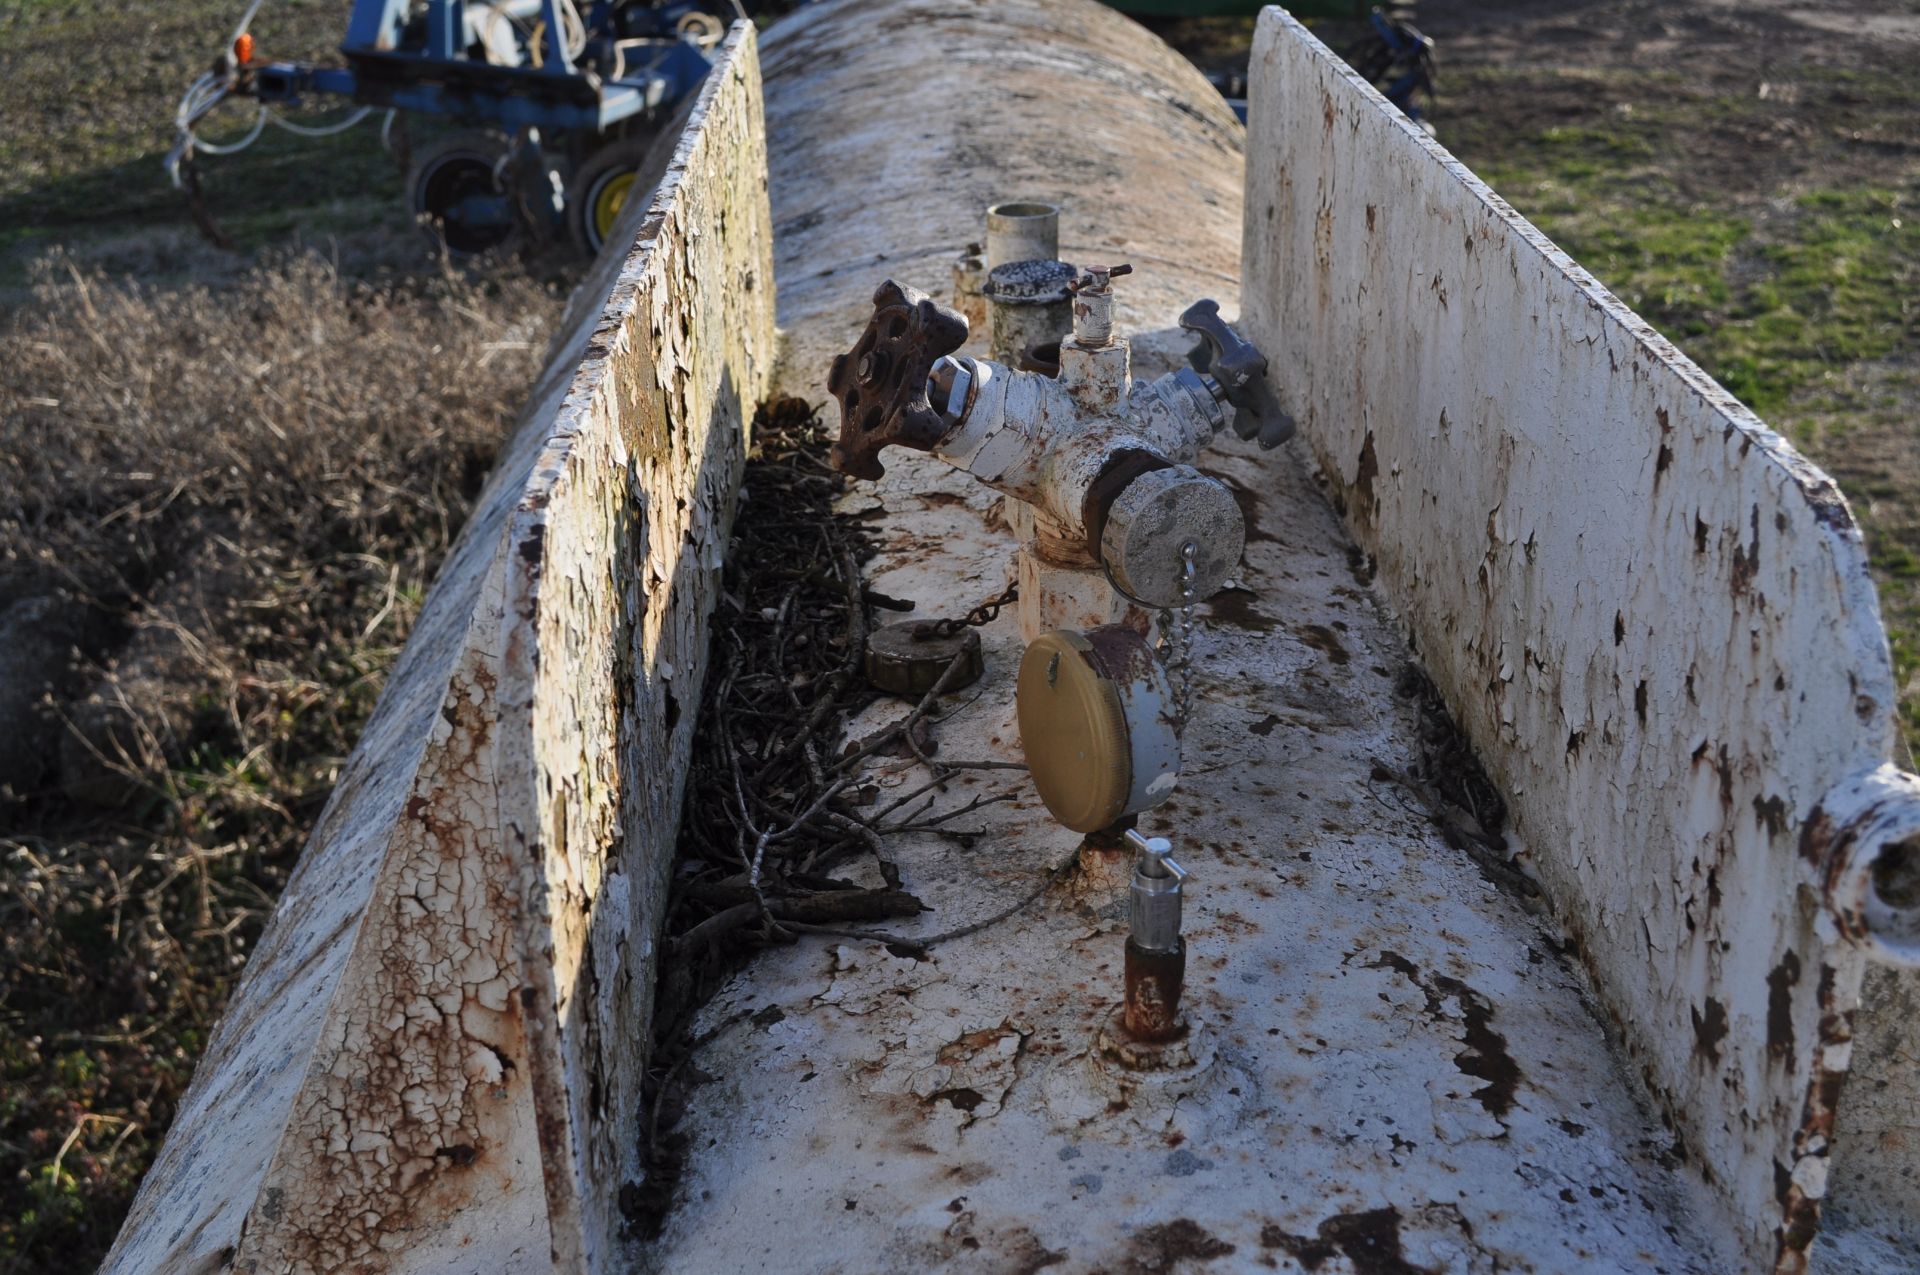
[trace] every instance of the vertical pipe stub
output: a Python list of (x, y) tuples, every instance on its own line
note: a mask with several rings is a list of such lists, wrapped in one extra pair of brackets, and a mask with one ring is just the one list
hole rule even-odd
[(1189, 873), (1171, 858), (1171, 843), (1161, 838), (1147, 838), (1130, 828), (1125, 839), (1138, 851), (1130, 887), (1130, 934), (1125, 947), (1124, 973), (1125, 993), (1121, 1019), (1125, 1032), (1138, 1042), (1159, 1043), (1177, 1039), (1185, 1029), (1179, 1012), (1184, 980), (1185, 951), (1181, 932), (1182, 889)]
[(987, 236), (985, 269), (989, 272), (1006, 263), (1036, 260), (1055, 260), (1059, 254), (1059, 207), (1053, 204), (1036, 201), (1010, 201), (990, 206), (987, 211)]
[(1809, 822), (1802, 841), (1825, 859), (1826, 924), (1839, 936), (1860, 945), (1872, 960), (1899, 967), (1920, 968), (1920, 778), (1887, 763), (1848, 778), (1827, 793), (1815, 808), (1819, 818)]
[(971, 331), (979, 331), (985, 327), (987, 317), (983, 289), (986, 272), (983, 246), (978, 243), (970, 243), (959, 253), (952, 266), (953, 307), (967, 319)]
[(1085, 272), (1071, 285), (1075, 296), (1072, 308), (1074, 342), (1086, 348), (1100, 348), (1113, 344), (1113, 302), (1112, 279), (1132, 273), (1132, 265), (1123, 263), (1115, 266), (1093, 265), (1085, 266)]

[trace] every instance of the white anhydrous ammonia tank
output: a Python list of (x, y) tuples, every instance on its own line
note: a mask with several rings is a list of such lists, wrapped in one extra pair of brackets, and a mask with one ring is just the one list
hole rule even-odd
[[(582, 295), (519, 434), (435, 593), (109, 1261), (109, 1270), (1361, 1270), (1908, 1270), (1916, 1241), (1913, 1027), (1915, 783), (1888, 767), (1895, 694), (1858, 533), (1833, 486), (1275, 9), (1261, 19), (1245, 130), (1199, 74), (1147, 32), (1093, 0), (836, 2), (807, 6), (755, 43), (737, 32), (627, 258), (607, 263)], [(1120, 994), (1127, 868), (1054, 823), (1029, 790), (969, 815), (971, 845), (906, 833), (889, 847), (933, 934), (1008, 915), (916, 957), (847, 937), (764, 953), (711, 1002), (691, 1093), (679, 1201), (655, 1244), (624, 1237), (616, 1196), (642, 1175), (636, 1127), (658, 924), (745, 421), (771, 388), (821, 401), (830, 360), (853, 345), (888, 277), (953, 301), (954, 263), (1002, 201), (1059, 204), (1063, 259), (1135, 267), (1114, 286), (1137, 378), (1174, 368), (1190, 343), (1174, 317), (1212, 296), (1264, 353), (1300, 438), (1271, 454), (1226, 436), (1196, 463), (1234, 488), (1250, 533), (1238, 578), (1197, 613), (1193, 702), (1178, 793), (1140, 821), (1186, 864), (1187, 1037), (1177, 1064), (1149, 1074), (1115, 1061), (1099, 1035)], [(885, 477), (846, 496), (879, 530), (871, 586), (957, 616), (1006, 583), (1015, 542), (994, 492), (927, 456), (891, 449)], [(1508, 804), (1506, 847), (1448, 845), (1418, 779), (1423, 707), (1394, 692), (1410, 659), (1425, 668)], [(1012, 690), (1023, 645), (1011, 610), (983, 630), (986, 677), (939, 727), (943, 756), (1018, 761)], [(907, 784), (918, 762), (873, 758), (862, 783)], [(986, 770), (954, 779), (955, 805), (1011, 782)], [(905, 710), (883, 702), (849, 728), (863, 735)]]

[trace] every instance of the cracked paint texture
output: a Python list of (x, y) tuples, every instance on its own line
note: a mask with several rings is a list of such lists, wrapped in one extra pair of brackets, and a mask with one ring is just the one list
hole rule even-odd
[(754, 408), (769, 387), (775, 351), (764, 135), (752, 28), (732, 36), (732, 56), (710, 76), (702, 117), (681, 143), (619, 280), (509, 531), (508, 636), (499, 715), (516, 754), (503, 770), (502, 820), (528, 874), (523, 939), (532, 957), (528, 993), (542, 1004), (534, 1079), (551, 1214), (573, 1219), (564, 1238), (556, 1221), (556, 1255), (569, 1269), (622, 1270), (620, 1186), (642, 1179), (636, 1130), (663, 907), (714, 607)]
[(1298, 24), (1267, 9), (1254, 47), (1243, 263), (1247, 334), (1274, 362), (1277, 384), (1423, 663), (1511, 804), (1513, 827), (1642, 1079), (1739, 1230), (1752, 1269), (1803, 1270), (1826, 1180), (1836, 1098), (1847, 1069), (1864, 959), (1834, 932), (1822, 900), (1825, 849), (1806, 836), (1835, 787), (1889, 757), (1896, 692), (1860, 535), (1835, 485), (1374, 93)]
[(770, 247), (754, 34), (743, 27), (726, 44), (651, 206), (632, 210), (633, 249), (602, 261), (572, 299), (530, 403), (429, 596), (414, 632), (256, 952), (104, 1269), (111, 1272), (532, 1271), (614, 1268), (619, 1219), (611, 1213), (637, 1104), (661, 874), (669, 860), (708, 614), (752, 407), (766, 389), (773, 349)]

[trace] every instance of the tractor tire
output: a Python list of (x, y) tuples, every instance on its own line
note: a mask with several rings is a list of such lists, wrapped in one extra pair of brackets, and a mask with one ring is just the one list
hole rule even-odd
[(588, 258), (597, 258), (608, 242), (615, 237), (622, 211), (633, 201), (649, 202), (659, 179), (657, 173), (648, 181), (644, 172), (657, 135), (647, 134), (612, 140), (598, 149), (579, 167), (568, 194), (568, 225), (575, 243)]
[(510, 146), (509, 138), (497, 132), (480, 130), (452, 134), (416, 149), (410, 164), (406, 187), (412, 217), (440, 249), (453, 259), (466, 260), (489, 254), (508, 256), (522, 246), (527, 232), (512, 192), (502, 187), (495, 175)]

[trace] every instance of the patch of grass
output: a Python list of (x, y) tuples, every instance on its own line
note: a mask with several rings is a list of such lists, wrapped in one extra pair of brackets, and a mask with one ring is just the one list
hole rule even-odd
[(1742, 290), (1723, 327), (1711, 335), (1703, 361), (1728, 387), (1763, 414), (1779, 411), (1797, 391), (1830, 375), (1837, 365), (1882, 358), (1913, 346), (1920, 335), (1920, 183), (1908, 190), (1819, 190), (1796, 198), (1794, 215), (1778, 238), (1757, 247), (1765, 271)]
[(1920, 618), (1910, 606), (1900, 613), (1904, 623), (1897, 623), (1889, 614), (1888, 625), (1896, 684), (1901, 689), (1900, 722), (1908, 747), (1906, 764), (1911, 767), (1913, 763), (1913, 742), (1920, 739), (1920, 691), (1915, 685), (1916, 677), (1920, 675), (1920, 643), (1915, 640), (1916, 629), (1920, 629)]
[(1873, 556), (1872, 564), (1876, 570), (1892, 578), (1905, 580), (1920, 577), (1920, 556), (1905, 545), (1897, 543), (1881, 543)]
[[(1727, 387), (1836, 474), (1868, 536), (1898, 674), (1903, 687), (1920, 677), (1920, 448), (1909, 442), (1920, 396), (1920, 215), (1920, 164), (1908, 157), (1878, 163), (1874, 181), (1837, 182), (1836, 175), (1868, 165), (1860, 148), (1904, 144), (1920, 94), (1909, 78), (1816, 65), (1797, 69), (1763, 99), (1754, 89), (1736, 95), (1659, 72), (1615, 68), (1604, 73), (1478, 68), (1451, 81), (1463, 114), (1442, 116), (1442, 139), (1518, 209)], [(1830, 159), (1806, 164), (1799, 184), (1782, 188), (1756, 177), (1766, 166), (1741, 160), (1761, 147)], [(1523, 96), (1537, 104), (1527, 127), (1515, 130), (1513, 111), (1472, 111), (1476, 91), (1499, 101)], [(1920, 685), (1902, 695), (1909, 736), (1920, 739)]]
[[(1684, 198), (1670, 171), (1679, 148), (1657, 141), (1676, 119), (1642, 111), (1621, 115), (1615, 123), (1551, 124), (1490, 148), (1490, 139), (1471, 130), (1452, 142), (1495, 188), (1636, 310), (1642, 313), (1755, 410), (1770, 415), (1841, 366), (1913, 349), (1920, 338), (1920, 175), (1902, 186), (1807, 190), (1763, 209), (1763, 217)], [(1742, 98), (1727, 110), (1748, 110)]]
[[(30, 735), (49, 772), (0, 805), (0, 1272), (87, 1270), (104, 1254), (167, 1127), (199, 1054), (352, 745), (539, 362), (560, 297), (522, 277), (448, 274), (356, 283), (310, 253), (251, 267), (225, 287), (135, 284), (56, 259), (43, 270), (28, 306), (0, 316), (0, 620), (24, 599), (50, 605), (75, 635), (83, 656), (59, 681), (60, 712), (7, 721), (8, 733)], [(70, 731), (105, 723), (126, 797), (107, 805), (75, 788)]]
[[(121, 4), (106, 0), (18, 0), (0, 21), (0, 285), (22, 287), (26, 263), (53, 244), (73, 245), (120, 228), (190, 227), (185, 195), (169, 183), (162, 160), (174, 142), (174, 111), (184, 88), (218, 56), (246, 5), (229, 0), (182, 0), (162, 6)], [(309, 139), (269, 126), (254, 146), (235, 156), (204, 155), (198, 164), (210, 210), (244, 250), (283, 243), (297, 231), (312, 243), (338, 228), (341, 192), (353, 192), (356, 228), (383, 219), (397, 236), (407, 232), (398, 165), (380, 146), (378, 116), (339, 136)], [(352, 0), (276, 0), (261, 10), (252, 27), (263, 58), (335, 62)], [(207, 124), (202, 134), (223, 141), (246, 131), (254, 107), (234, 102)], [(302, 118), (311, 123), (339, 117), (329, 101), (315, 100)]]
[(1662, 182), (1650, 162), (1652, 151), (1640, 124), (1623, 124), (1617, 132), (1590, 126), (1553, 126), (1508, 149), (1482, 173), (1490, 184), (1626, 302), (1676, 339), (1707, 334), (1724, 314), (1734, 291), (1728, 276), (1736, 251), (1751, 238), (1752, 227), (1744, 217), (1683, 203), (1677, 193)]

